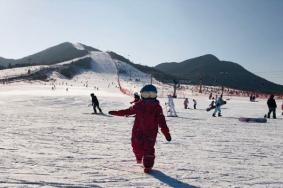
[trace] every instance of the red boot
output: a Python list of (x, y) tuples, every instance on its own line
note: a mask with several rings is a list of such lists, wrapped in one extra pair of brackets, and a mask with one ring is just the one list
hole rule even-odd
[(152, 169), (153, 168), (144, 168), (144, 173), (151, 173)]

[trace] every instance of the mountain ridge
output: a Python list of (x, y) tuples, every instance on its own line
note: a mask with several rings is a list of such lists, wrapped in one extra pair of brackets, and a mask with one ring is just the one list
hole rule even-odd
[[(147, 74), (150, 74), (159, 81), (167, 83), (173, 83), (173, 80), (180, 80), (186, 84), (199, 85), (199, 84), (211, 86), (223, 86), (235, 89), (267, 93), (283, 93), (283, 86), (266, 80), (247, 70), (242, 66), (236, 63), (228, 61), (223, 61), (212, 54), (208, 54), (178, 62), (167, 62), (159, 64), (153, 67), (134, 63), (128, 59), (112, 51), (107, 51), (111, 58), (115, 60), (122, 61)], [(80, 43), (63, 42), (57, 45), (53, 46), (34, 54), (18, 59), (7, 59), (0, 56), (0, 69), (34, 65), (51, 65), (90, 55), (92, 52), (96, 51), (101, 52), (100, 50)]]
[(242, 66), (234, 62), (228, 61), (221, 61), (216, 57), (210, 54), (199, 56), (200, 57), (193, 58), (180, 62), (162, 63), (155, 66), (155, 68), (166, 73), (170, 73), (172, 75), (177, 76), (182, 80), (188, 80), (192, 84), (196, 85), (200, 84), (214, 86), (223, 86), (236, 89), (248, 91), (262, 92), (271, 93), (283, 93), (283, 86), (269, 81), (247, 70)]
[(75, 44), (68, 42), (64, 42), (59, 44), (45, 49), (34, 54), (17, 59), (12, 59), (0, 58), (0, 66), (5, 67), (17, 67), (31, 65), (50, 65), (58, 63), (87, 55), (90, 51), (101, 51), (92, 47), (83, 44), (79, 44), (84, 48), (82, 49), (78, 49), (75, 45)]

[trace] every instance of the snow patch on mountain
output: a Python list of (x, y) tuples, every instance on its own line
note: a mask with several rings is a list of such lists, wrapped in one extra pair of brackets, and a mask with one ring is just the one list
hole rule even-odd
[(72, 43), (75, 48), (79, 50), (85, 50), (84, 46), (80, 43)]
[(12, 77), (28, 74), (29, 69), (32, 72), (30, 73), (37, 71), (41, 69), (41, 68), (48, 67), (47, 65), (38, 65), (36, 66), (31, 66), (15, 68), (12, 68), (0, 70), (0, 79), (6, 79)]
[(104, 52), (91, 52), (90, 56), (93, 60), (92, 67), (93, 65), (93, 71), (97, 72), (98, 73), (102, 73), (115, 74), (116, 76), (117, 72), (117, 69), (115, 63), (111, 57), (110, 56), (110, 55)]

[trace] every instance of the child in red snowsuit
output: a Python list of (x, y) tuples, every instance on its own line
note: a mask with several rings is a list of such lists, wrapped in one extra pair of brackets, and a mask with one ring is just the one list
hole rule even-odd
[(132, 136), (131, 140), (133, 151), (136, 157), (137, 163), (143, 163), (144, 167), (144, 172), (149, 173), (154, 165), (155, 153), (154, 145), (155, 145), (157, 135), (158, 131), (158, 127), (160, 127), (161, 131), (164, 135), (167, 141), (171, 141), (171, 136), (169, 132), (169, 128), (168, 128), (162, 111), (162, 107), (160, 105), (158, 100), (156, 100), (157, 94), (157, 90), (155, 86), (151, 85), (146, 85), (141, 89), (141, 93), (142, 99), (133, 106), (129, 108), (124, 110), (114, 111), (109, 111), (109, 114), (119, 116), (124, 116), (135, 115), (135, 120), (134, 125), (132, 131)]

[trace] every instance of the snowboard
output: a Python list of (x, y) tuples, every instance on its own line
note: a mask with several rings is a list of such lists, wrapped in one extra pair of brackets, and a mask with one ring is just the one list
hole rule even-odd
[(101, 113), (90, 113), (93, 115), (97, 115), (109, 117), (113, 117), (112, 116), (107, 114)]
[(114, 117), (112, 116), (107, 114), (101, 113), (95, 113), (97, 114), (93, 113), (84, 113), (82, 114), (91, 115), (97, 115), (109, 117)]
[[(208, 111), (209, 111), (216, 108), (216, 106), (212, 106), (210, 107), (209, 107), (205, 110)], [(227, 102), (226, 101), (222, 101), (224, 102), (219, 106), (225, 105)]]
[(179, 117), (177, 115), (175, 116), (167, 115), (167, 117)]
[(266, 123), (267, 121), (267, 119), (265, 118), (253, 118), (241, 117), (240, 116), (239, 121), (244, 122), (259, 123)]

